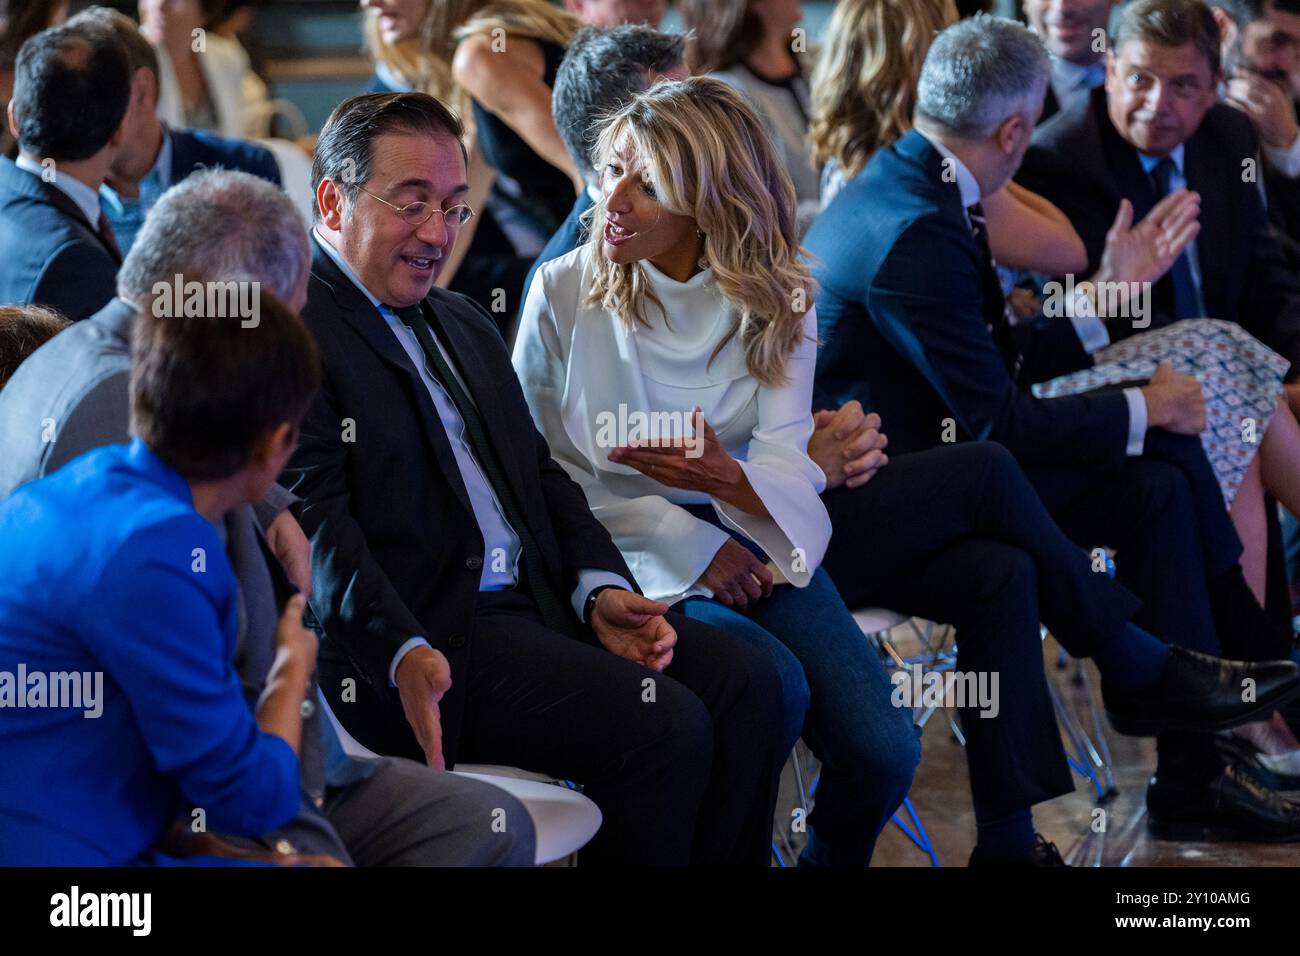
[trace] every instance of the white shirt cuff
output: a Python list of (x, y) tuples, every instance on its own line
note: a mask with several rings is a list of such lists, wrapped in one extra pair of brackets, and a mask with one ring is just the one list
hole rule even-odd
[(1126, 452), (1128, 456), (1139, 456), (1143, 454), (1145, 437), (1148, 425), (1148, 420), (1146, 403), (1140, 388), (1136, 387), (1123, 389), (1124, 396), (1128, 403), (1129, 411), (1129, 434)]
[(1265, 145), (1263, 147), (1266, 156), (1273, 168), (1287, 178), (1295, 178), (1300, 177), (1300, 135), (1287, 150)]
[(571, 597), (571, 604), (580, 622), (583, 621), (583, 609), (589, 594), (598, 587), (611, 586), (630, 591), (635, 590), (627, 580), (621, 576), (611, 572), (594, 569), (581, 569), (579, 573), (579, 582)]
[(388, 673), (389, 687), (395, 687), (395, 677), (396, 671), (401, 661), (408, 652), (420, 646), (431, 647), (428, 642), (423, 636), (416, 636), (404, 643), (397, 651), (392, 659)]
[(1093, 302), (1081, 291), (1076, 288), (1073, 306), (1069, 317), (1081, 345), (1087, 354), (1091, 355), (1110, 344), (1109, 334), (1104, 323), (1096, 314)]

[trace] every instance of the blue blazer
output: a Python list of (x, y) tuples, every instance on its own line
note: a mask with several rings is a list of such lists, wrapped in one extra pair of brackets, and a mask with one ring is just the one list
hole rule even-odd
[(72, 320), (84, 319), (98, 311), (114, 297), (120, 257), (103, 242), (95, 224), (90, 223), (75, 203), (55, 186), (18, 167), (13, 161), (0, 155), (0, 304), (39, 304), (53, 308)]
[[(24, 486), (0, 504), (0, 768), (0, 865), (122, 865), (147, 861), (175, 818), (190, 823), (202, 808), (207, 830), (252, 837), (272, 830), (294, 817), (299, 803), (298, 761), (286, 741), (260, 731), (248, 710), (233, 663), (237, 618), (237, 585), (216, 528), (195, 511), (187, 483), (138, 440), (90, 451), (45, 479)], [(36, 674), (100, 674), (101, 692), (83, 679), (81, 699), (45, 700), (66, 706), (33, 706)]]
[(221, 168), (246, 172), (281, 186), (281, 179), (278, 164), (270, 150), (253, 142), (222, 136), (205, 130), (169, 129), (172, 148), (170, 182), (176, 185), (197, 170), (205, 168)]
[(804, 240), (819, 289), (816, 300), (821, 346), (818, 357), (816, 402), (832, 409), (854, 398), (881, 414), (892, 452), (922, 450), (952, 439), (997, 440), (1025, 463), (1119, 465), (1127, 452), (1128, 405), (1120, 392), (1038, 400), (1025, 385), (1088, 362), (1069, 321), (1041, 319), (1015, 328), (1024, 376), (1016, 380), (993, 341), (988, 322), (1003, 307), (1000, 300), (986, 301), (987, 271), (965, 215), (957, 183), (944, 174), (942, 155), (920, 134), (911, 130), (892, 146), (879, 151), (818, 218)]

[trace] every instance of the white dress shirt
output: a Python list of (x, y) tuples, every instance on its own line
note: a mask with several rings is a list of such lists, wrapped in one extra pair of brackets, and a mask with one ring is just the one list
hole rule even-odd
[[(447, 391), (429, 370), (427, 357), (414, 334), (389, 307), (372, 294), (360, 281), (343, 257), (314, 229), (316, 241), (346, 276), (374, 305), (411, 360), (434, 403), (450, 444), (476, 520), (483, 538), (485, 555), (480, 580), (480, 590), (501, 590), (515, 586), (519, 581), (518, 564), (521, 553), (520, 539), (508, 523), (504, 511), (467, 438), (464, 421)], [(597, 587), (611, 585), (632, 591), (631, 585), (621, 576), (593, 569), (582, 569), (579, 583), (570, 600), (579, 619), (588, 594)], [(401, 658), (414, 647), (428, 644), (423, 636), (414, 636), (400, 648), (390, 664), (389, 677), (392, 683)], [(444, 345), (434, 333), (434, 340), (452, 372), (469, 395), (469, 389)], [(506, 556), (505, 562), (496, 561), (497, 554)]]
[(45, 167), (25, 154), (20, 154), (14, 163), (17, 167), (47, 181), (74, 202), (78, 208), (86, 217), (92, 229), (98, 232), (100, 215), (100, 204), (97, 192), (89, 186), (67, 173), (59, 171), (56, 165), (52, 170), (54, 176), (45, 180)]
[[(810, 410), (816, 350), (816, 312), (810, 309), (804, 318), (805, 337), (787, 360), (786, 385), (766, 387), (749, 375), (738, 335), (712, 356), (730, 322), (730, 308), (707, 269), (685, 282), (676, 282), (642, 261), (647, 281), (664, 306), (663, 314), (647, 300), (648, 324), (630, 328), (613, 312), (580, 302), (591, 281), (587, 245), (540, 267), (526, 296), (513, 359), (536, 423), (550, 444), (553, 456), (584, 490), (592, 510), (610, 532), (647, 596), (670, 603), (692, 595), (712, 595), (699, 579), (729, 536), (725, 530), (686, 511), (681, 505), (712, 504), (722, 524), (752, 540), (769, 555), (775, 578), (805, 587), (823, 558), (832, 527), (819, 495), (826, 477), (805, 451), (814, 426)], [(683, 422), (698, 405), (724, 448), (736, 459), (770, 516), (755, 516), (700, 492), (667, 487), (631, 467), (608, 461), (608, 452), (624, 440), (603, 425), (621, 416), (628, 421), (656, 412), (677, 413)]]
[[(1082, 346), (1089, 355), (1110, 343), (1109, 336), (1104, 324), (1097, 316), (1090, 300), (1081, 292), (1077, 292), (1068, 312), (1069, 318)], [(1123, 389), (1129, 412), (1129, 427), (1126, 451), (1129, 456), (1139, 456), (1143, 453), (1148, 421), (1146, 402), (1139, 387)], [(927, 140), (951, 164), (969, 226), (969, 208), (981, 201), (981, 188), (973, 174), (957, 155), (941, 143), (926, 135)]]

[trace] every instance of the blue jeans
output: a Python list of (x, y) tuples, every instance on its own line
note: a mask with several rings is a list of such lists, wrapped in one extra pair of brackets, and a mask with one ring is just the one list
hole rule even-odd
[[(772, 656), (780, 673), (786, 701), (787, 729), (802, 723), (802, 737), (823, 765), (813, 811), (808, 821), (808, 841), (799, 861), (801, 865), (864, 866), (869, 863), (878, 835), (907, 795), (920, 755), (919, 737), (910, 708), (896, 708), (891, 701), (893, 687), (872, 645), (862, 633), (826, 572), (818, 569), (807, 588), (778, 585), (770, 597), (742, 613), (703, 596), (688, 598), (674, 606), (680, 613), (718, 627), (759, 646)], [(805, 717), (801, 703), (809, 704)]]

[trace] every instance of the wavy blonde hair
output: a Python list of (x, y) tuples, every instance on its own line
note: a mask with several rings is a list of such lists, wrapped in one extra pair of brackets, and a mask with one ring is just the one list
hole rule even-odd
[(576, 18), (542, 0), (429, 0), (418, 31), (413, 37), (391, 45), (384, 41), (378, 27), (378, 11), (367, 9), (363, 31), (367, 50), (374, 60), (383, 64), (418, 90), (428, 93), (463, 111), (463, 96), (452, 76), (451, 65), (456, 46), (462, 40), (474, 34), (499, 28), (508, 35), (537, 40), (548, 40), (565, 47), (582, 24)]
[[(783, 384), (787, 359), (802, 337), (805, 312), (811, 307), (812, 289), (808, 270), (799, 257), (795, 191), (761, 121), (733, 87), (712, 78), (694, 77), (679, 81), (662, 81), (641, 94), (607, 120), (594, 149), (598, 169), (617, 153), (633, 153), (665, 210), (693, 218), (704, 237), (704, 257), (733, 313), (731, 325), (712, 353), (714, 358), (731, 339), (739, 334), (749, 373), (766, 386)], [(606, 258), (600, 229), (591, 229), (589, 242), (595, 275), (583, 303), (613, 310), (630, 327), (648, 323), (644, 309), (647, 298), (663, 311), (640, 263), (618, 264)], [(604, 220), (606, 203), (604, 197), (588, 212), (588, 224)]]
[(954, 0), (839, 0), (826, 30), (827, 39), (811, 77), (811, 111), (809, 137), (816, 163), (837, 162), (846, 180), (857, 174), (877, 150), (890, 145), (911, 128), (918, 80), (925, 57), (936, 34), (958, 19)]

